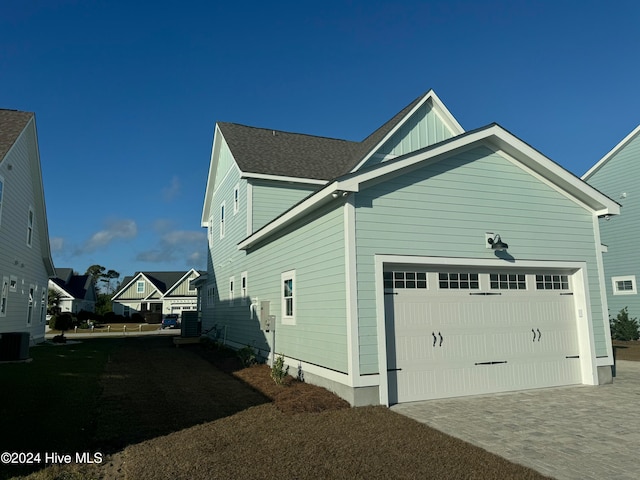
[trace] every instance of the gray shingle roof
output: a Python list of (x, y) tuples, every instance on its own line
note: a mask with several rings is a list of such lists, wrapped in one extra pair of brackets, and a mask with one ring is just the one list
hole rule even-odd
[(331, 180), (349, 172), (391, 131), (425, 95), (421, 95), (361, 142), (357, 142), (247, 126), (233, 123), (219, 122), (218, 125), (239, 167), (243, 172), (323, 180)]
[(0, 162), (4, 158), (9, 150), (13, 145), (29, 121), (33, 117), (33, 113), (14, 110), (0, 109)]

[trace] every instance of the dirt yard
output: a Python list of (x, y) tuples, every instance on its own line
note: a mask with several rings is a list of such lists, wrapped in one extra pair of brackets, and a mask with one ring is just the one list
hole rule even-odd
[(537, 472), (515, 464), (381, 407), (353, 408), (327, 390), (290, 379), (285, 386), (276, 385), (266, 365), (241, 368), (237, 360), (201, 346), (174, 348), (170, 339), (156, 338), (130, 339), (110, 360), (102, 380), (103, 393), (101, 403), (106, 407), (97, 414), (94, 448), (110, 455), (101, 466), (76, 466), (46, 469), (27, 478), (42, 480), (64, 479), (232, 479), (245, 478), (268, 479), (396, 479), (543, 479)]

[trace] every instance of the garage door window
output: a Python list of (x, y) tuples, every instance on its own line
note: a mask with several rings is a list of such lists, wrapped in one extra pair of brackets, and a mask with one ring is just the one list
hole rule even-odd
[(479, 289), (478, 273), (451, 273), (439, 272), (439, 289)]
[(569, 290), (568, 275), (536, 275), (536, 288), (539, 290)]
[(526, 274), (490, 274), (490, 289), (513, 290), (526, 290)]
[(425, 272), (405, 271), (396, 271), (392, 272), (384, 272), (384, 288), (409, 289), (427, 289), (427, 275)]

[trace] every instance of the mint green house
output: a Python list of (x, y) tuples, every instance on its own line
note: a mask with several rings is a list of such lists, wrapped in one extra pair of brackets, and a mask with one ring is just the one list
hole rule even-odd
[(583, 175), (582, 179), (621, 204), (623, 214), (619, 216), (606, 216), (600, 220), (601, 239), (606, 248), (606, 253), (603, 254), (605, 282), (610, 317), (615, 317), (621, 309), (628, 307), (630, 317), (640, 318), (640, 299), (637, 282), (640, 277), (640, 249), (638, 245), (638, 237), (640, 221), (640, 195), (636, 196), (640, 174), (640, 126), (638, 126), (608, 153)]
[(354, 405), (383, 404), (573, 384), (595, 385), (611, 381), (612, 350), (607, 314), (598, 218), (619, 213), (619, 205), (495, 123), (466, 133), (432, 90), (419, 97), (360, 143), (226, 123), (216, 124), (201, 225), (208, 228), (209, 264), (207, 274), (199, 279), (203, 331), (237, 349), (249, 345), (266, 358), (283, 355), (293, 374), (334, 391)]

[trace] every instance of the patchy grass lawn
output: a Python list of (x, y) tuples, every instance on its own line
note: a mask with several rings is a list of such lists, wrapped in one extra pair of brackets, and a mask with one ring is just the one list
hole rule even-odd
[[(264, 366), (240, 368), (233, 357), (199, 346), (175, 348), (168, 337), (140, 337), (104, 341), (114, 342), (112, 350), (103, 345), (106, 357), (102, 363), (103, 372), (91, 391), (97, 393), (94, 414), (87, 424), (92, 426), (81, 451), (98, 451), (108, 455), (102, 465), (76, 465), (46, 468), (29, 476), (30, 480), (79, 479), (137, 479), (179, 478), (200, 479), (256, 478), (337, 479), (351, 478), (480, 479), (546, 479), (533, 470), (515, 464), (381, 407), (352, 408), (325, 389), (290, 380), (286, 386), (277, 386), (269, 377), (270, 370)], [(56, 424), (61, 431), (52, 435), (50, 423), (46, 419), (31, 434), (49, 443), (42, 448), (65, 450), (63, 425)], [(2, 438), (11, 439), (17, 432), (2, 429)], [(37, 394), (39, 378), (29, 378), (35, 385), (31, 393)], [(5, 466), (5, 477), (19, 472)], [(95, 339), (83, 343), (90, 352)], [(72, 408), (66, 415), (76, 415)]]

